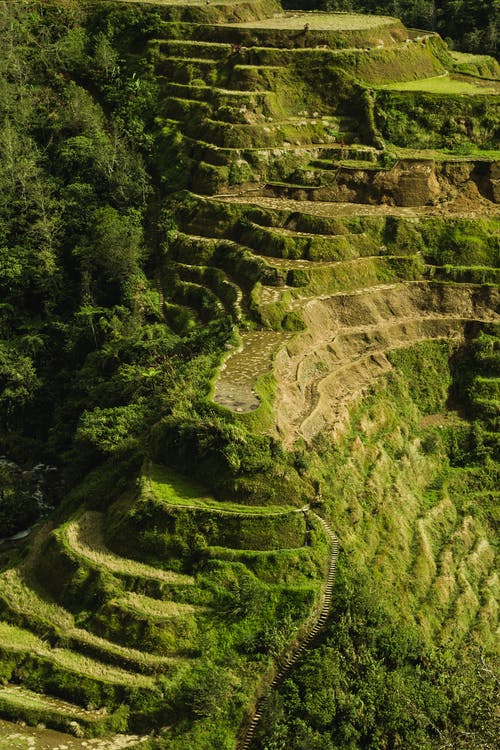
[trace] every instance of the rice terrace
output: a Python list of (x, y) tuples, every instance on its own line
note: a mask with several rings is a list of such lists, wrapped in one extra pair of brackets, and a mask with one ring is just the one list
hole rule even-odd
[(0, 290), (0, 750), (494, 750), (500, 741), (498, 662), (498, 540), (500, 379), (500, 189), (498, 19), (493, 3), (320, 1), (233, 0), (0, 0)]

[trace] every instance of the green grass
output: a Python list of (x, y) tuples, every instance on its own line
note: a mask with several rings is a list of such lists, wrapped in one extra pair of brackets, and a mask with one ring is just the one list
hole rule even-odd
[(0, 686), (0, 709), (5, 702), (13, 707), (19, 707), (20, 710), (25, 708), (30, 709), (46, 710), (49, 709), (58, 713), (65, 714), (71, 714), (72, 716), (90, 719), (102, 716), (99, 712), (86, 710), (79, 706), (57, 699), (42, 695), (18, 686), (7, 685), (5, 686)]
[[(495, 612), (490, 608), (495, 596), (494, 534), (490, 516), (495, 500), (475, 497), (474, 480), (484, 489), (484, 470), (474, 469), (476, 473), (448, 466), (443, 442), (452, 431), (464, 429), (462, 420), (443, 422), (442, 413), (448, 393), (451, 346), (430, 342), (399, 351), (393, 359), (398, 372), (389, 381), (352, 411), (350, 431), (336, 444), (340, 454), (331, 470), (335, 493), (332, 509), (344, 547), (355, 567), (363, 566), (372, 571), (377, 585), (386, 589), (388, 602), (395, 595), (392, 606), (417, 622), (428, 642), (439, 643), (451, 648), (468, 636), (488, 649), (494, 648)], [(430, 432), (415, 443), (415, 405), (421, 413), (432, 414), (427, 423)], [(435, 439), (434, 446), (420, 450), (418, 444), (429, 446), (429, 434)], [(394, 383), (407, 383), (401, 391)], [(355, 450), (351, 448), (353, 439), (357, 441)], [(423, 391), (430, 388), (430, 399)]]
[(202, 608), (188, 604), (154, 599), (143, 595), (132, 592), (128, 592), (114, 602), (120, 606), (150, 618), (157, 620), (168, 620), (181, 617), (202, 611)]
[(94, 512), (85, 512), (77, 519), (64, 526), (62, 532), (68, 545), (77, 555), (86, 560), (91, 564), (102, 567), (117, 575), (127, 575), (135, 577), (182, 585), (190, 585), (194, 583), (193, 577), (152, 567), (134, 560), (116, 555), (107, 549), (102, 538), (102, 514)]
[(275, 16), (271, 18), (250, 21), (238, 24), (230, 24), (243, 28), (298, 30), (303, 30), (304, 24), (308, 22), (311, 31), (319, 30), (344, 31), (370, 29), (375, 29), (379, 27), (396, 23), (397, 19), (392, 17), (344, 13), (295, 13)]
[(171, 469), (154, 463), (149, 470), (148, 482), (153, 495), (162, 501), (174, 506), (191, 507), (202, 510), (212, 510), (225, 513), (238, 513), (248, 515), (265, 515), (284, 514), (298, 510), (294, 506), (250, 506), (229, 502), (220, 502), (205, 494), (204, 490), (198, 485), (188, 480)]
[(19, 613), (25, 613), (29, 616), (34, 616), (59, 629), (66, 631), (74, 626), (73, 617), (68, 611), (56, 603), (42, 597), (24, 580), (24, 575), (17, 569), (13, 568), (5, 571), (0, 578), (0, 599), (4, 600), (12, 611)]
[(118, 663), (122, 663), (123, 666), (128, 665), (133, 669), (146, 672), (155, 672), (167, 671), (171, 667), (184, 662), (184, 658), (175, 656), (161, 656), (132, 648), (123, 646), (107, 640), (82, 629), (76, 628), (68, 632), (67, 636), (75, 643), (75, 648), (82, 647), (88, 647), (90, 651), (95, 652), (98, 658), (112, 658)]
[(479, 55), (470, 53), (466, 53), (453, 50), (449, 52), (456, 62), (461, 63), (475, 63), (481, 61), (488, 61), (492, 59), (490, 56), (484, 55)]
[(98, 658), (129, 666), (138, 671), (162, 671), (183, 660), (176, 657), (160, 657), (137, 649), (124, 647), (100, 637), (86, 630), (76, 627), (72, 614), (56, 603), (38, 593), (35, 582), (24, 577), (26, 574), (15, 568), (5, 571), (0, 578), (0, 596), (10, 613), (11, 618), (29, 622), (30, 627), (39, 632), (54, 632), (70, 641), (74, 649), (95, 654)]
[(371, 161), (351, 159), (339, 159), (335, 160), (335, 164), (341, 167), (352, 169), (367, 170), (380, 170), (381, 166)]
[(500, 270), (498, 267), (478, 266), (456, 266), (447, 264), (443, 266), (429, 265), (426, 267), (426, 271), (430, 278), (453, 282), (466, 283), (472, 283), (496, 285), (500, 284)]
[[(140, 0), (140, 4), (144, 3), (156, 5), (175, 6), (199, 6), (206, 7), (206, 0)], [(225, 5), (229, 6), (247, 3), (249, 0), (219, 0), (213, 5)], [(138, 0), (119, 0), (119, 2), (129, 2), (134, 4), (138, 4)]]
[(418, 91), (427, 93), (459, 95), (476, 95), (500, 93), (500, 87), (494, 83), (488, 84), (484, 84), (478, 80), (473, 82), (446, 74), (425, 79), (411, 81), (390, 83), (378, 86), (379, 89), (398, 91)]
[(154, 687), (154, 680), (150, 677), (143, 675), (135, 674), (90, 658), (78, 653), (62, 648), (52, 648), (42, 639), (28, 631), (0, 621), (0, 647), (4, 653), (15, 654), (34, 654), (70, 672), (76, 673), (99, 681), (113, 684), (149, 688)]
[(11, 625), (4, 622), (0, 621), (0, 645), (10, 651), (21, 651), (40, 649), (46, 649), (46, 646), (42, 640), (35, 635), (26, 630)]
[(388, 153), (395, 158), (402, 159), (430, 159), (434, 161), (463, 161), (478, 160), (491, 161), (500, 160), (500, 149), (483, 149), (477, 148), (471, 144), (466, 150), (458, 148), (456, 151), (449, 149), (416, 149), (408, 147), (393, 146), (393, 145), (388, 146)]
[(493, 57), (486, 55), (477, 55), (466, 53), (451, 51), (451, 54), (454, 61), (454, 68), (456, 71), (464, 74), (473, 75), (484, 78), (498, 80), (500, 79), (500, 66), (497, 60)]
[(209, 558), (244, 564), (248, 568), (262, 581), (271, 585), (293, 584), (298, 585), (305, 583), (310, 584), (312, 580), (316, 579), (320, 580), (324, 574), (324, 566), (326, 558), (324, 548), (321, 543), (306, 547), (301, 547), (282, 550), (262, 551), (217, 547), (209, 547), (206, 552)]

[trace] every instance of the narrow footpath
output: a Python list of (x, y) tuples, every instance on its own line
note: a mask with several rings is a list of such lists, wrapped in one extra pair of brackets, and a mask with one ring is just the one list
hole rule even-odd
[(254, 711), (249, 722), (245, 722), (240, 729), (240, 736), (234, 750), (248, 750), (251, 745), (255, 732), (266, 704), (271, 694), (281, 683), (296, 664), (300, 661), (307, 651), (311, 650), (313, 641), (324, 627), (328, 617), (332, 599), (333, 585), (335, 576), (339, 546), (339, 540), (327, 522), (317, 514), (311, 511), (311, 513), (322, 525), (329, 539), (331, 552), (326, 584), (323, 595), (322, 605), (317, 617), (308, 631), (290, 653), (287, 659), (266, 690), (256, 703)]

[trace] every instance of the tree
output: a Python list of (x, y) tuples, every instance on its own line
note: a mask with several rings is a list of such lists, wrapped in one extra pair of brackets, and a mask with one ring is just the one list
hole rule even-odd
[(80, 259), (83, 268), (96, 278), (100, 270), (103, 274), (105, 281), (114, 281), (123, 282), (130, 276), (138, 272), (142, 251), (142, 230), (139, 213), (133, 209), (123, 214), (109, 205), (95, 209), (90, 217), (89, 226), (93, 228), (92, 235), (85, 238), (81, 245), (75, 248), (74, 254)]
[(6, 342), (0, 342), (0, 407), (3, 407), (10, 416), (14, 415), (19, 408), (27, 404), (34, 396), (41, 384), (36, 372), (32, 359), (28, 356), (19, 353), (13, 346)]

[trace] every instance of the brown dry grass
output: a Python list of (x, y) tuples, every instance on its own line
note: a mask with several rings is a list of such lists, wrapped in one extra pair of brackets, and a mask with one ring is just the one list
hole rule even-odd
[(413, 282), (381, 285), (348, 293), (340, 293), (295, 301), (293, 309), (300, 309), (308, 328), (276, 353), (273, 373), (277, 384), (275, 408), (276, 431), (288, 447), (301, 437), (308, 442), (321, 431), (332, 429), (337, 433), (348, 419), (352, 406), (379, 377), (390, 370), (391, 366), (385, 355), (387, 351), (433, 338), (461, 338), (466, 320), (497, 320), (494, 294), (490, 305), (478, 299), (475, 287), (437, 286), (424, 283)]
[(246, 28), (271, 29), (280, 29), (302, 31), (307, 22), (311, 31), (317, 30), (326, 31), (343, 31), (373, 29), (396, 23), (397, 19), (392, 17), (347, 13), (320, 13), (306, 12), (304, 13), (289, 13), (276, 15), (271, 18), (250, 21), (243, 23), (230, 25)]
[(194, 585), (194, 578), (189, 576), (170, 571), (161, 570), (128, 558), (121, 557), (111, 552), (105, 545), (102, 532), (103, 515), (99, 513), (90, 511), (84, 513), (77, 519), (69, 523), (65, 530), (65, 538), (70, 548), (81, 557), (93, 564), (107, 569), (117, 575), (124, 574), (140, 578), (151, 579), (171, 583), (186, 585)]

